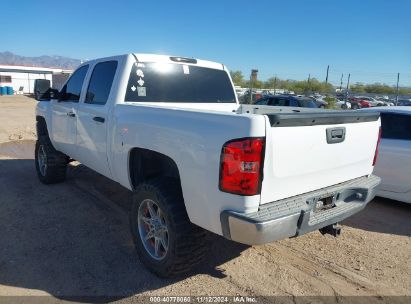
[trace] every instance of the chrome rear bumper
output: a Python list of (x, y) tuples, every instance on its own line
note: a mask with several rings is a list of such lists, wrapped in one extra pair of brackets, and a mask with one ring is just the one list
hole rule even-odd
[[(339, 222), (363, 209), (369, 201), (373, 199), (376, 193), (380, 180), (378, 176), (370, 175), (372, 176), (358, 178), (353, 180), (293, 197), (262, 205), (257, 212), (246, 214), (228, 210), (222, 212), (220, 216), (224, 238), (225, 237), (232, 240), (238, 242), (251, 245), (268, 243), (277, 240), (301, 235), (324, 227)], [(322, 210), (318, 210), (320, 205), (325, 201), (333, 207)]]

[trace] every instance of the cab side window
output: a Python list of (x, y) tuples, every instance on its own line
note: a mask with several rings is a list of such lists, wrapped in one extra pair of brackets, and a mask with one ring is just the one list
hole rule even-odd
[(411, 115), (399, 114), (395, 114), (381, 113), (382, 134), (382, 138), (391, 139), (407, 140), (411, 140)]
[(69, 79), (67, 83), (65, 84), (60, 93), (60, 97), (59, 100), (61, 101), (72, 102), (79, 102), (79, 101), (84, 80), (88, 70), (89, 65), (85, 65), (76, 70)]
[(117, 61), (108, 61), (96, 64), (93, 71), (89, 84), (87, 91), (85, 103), (103, 105), (107, 102), (110, 92), (116, 71), (117, 67)]

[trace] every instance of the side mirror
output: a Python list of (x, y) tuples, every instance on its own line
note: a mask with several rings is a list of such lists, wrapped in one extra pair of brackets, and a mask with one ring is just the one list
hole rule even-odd
[(56, 89), (49, 89), (49, 97), (50, 101), (52, 99), (59, 99), (60, 97), (59, 91)]
[(50, 80), (44, 79), (36, 79), (34, 83), (34, 95), (35, 99), (39, 101), (42, 100), (50, 100), (50, 91), (51, 90)]
[(41, 93), (40, 91), (35, 91), (35, 99), (39, 101), (49, 101), (53, 99), (59, 99), (59, 91), (55, 89), (50, 88), (45, 92)]

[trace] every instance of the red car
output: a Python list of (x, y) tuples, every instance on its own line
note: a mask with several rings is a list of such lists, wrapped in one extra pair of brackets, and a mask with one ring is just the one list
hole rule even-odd
[(354, 97), (350, 97), (349, 100), (349, 101), (351, 104), (351, 109), (355, 109), (364, 108), (370, 108), (371, 106), (370, 102), (367, 101), (359, 98)]

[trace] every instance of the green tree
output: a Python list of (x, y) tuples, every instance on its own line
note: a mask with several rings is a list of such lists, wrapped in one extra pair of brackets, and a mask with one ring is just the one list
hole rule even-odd
[(241, 71), (237, 70), (233, 71), (230, 71), (230, 74), (234, 84), (240, 86), (244, 86), (244, 77)]
[(356, 83), (356, 84), (350, 86), (350, 91), (354, 93), (363, 93), (367, 92), (365, 90), (364, 84), (360, 83)]
[[(316, 92), (326, 94), (334, 93), (334, 87), (329, 83), (321, 82), (315, 78), (311, 78), (309, 82), (305, 80), (298, 81), (289, 79), (281, 79), (277, 77), (272, 77), (264, 81), (256, 80), (258, 81), (253, 82), (253, 88), (280, 89), (291, 91), (293, 91), (298, 94), (311, 94)], [(366, 84), (360, 83), (355, 83), (350, 86), (350, 91), (357, 94), (370, 93), (391, 95), (396, 93), (396, 87), (381, 83)], [(230, 71), (231, 76), (235, 85), (249, 88), (249, 80), (245, 80), (242, 72), (238, 70)], [(411, 94), (411, 88), (407, 87), (399, 87), (399, 95), (407, 95)]]
[(326, 107), (328, 109), (335, 109), (336, 107), (336, 99), (333, 97), (328, 96), (323, 99), (328, 103)]
[[(264, 83), (262, 81), (256, 80), (257, 81), (253, 81), (252, 85), (253, 89), (260, 89), (265, 88)], [(243, 87), (248, 88), (250, 87), (250, 81), (248, 80), (243, 82)]]

